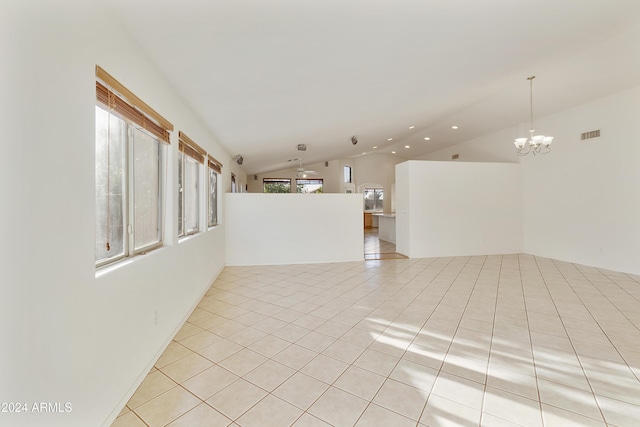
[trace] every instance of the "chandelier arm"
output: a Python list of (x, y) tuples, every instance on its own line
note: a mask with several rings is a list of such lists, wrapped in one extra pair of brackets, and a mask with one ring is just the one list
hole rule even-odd
[(531, 146), (527, 144), (526, 146), (525, 144), (526, 148), (527, 146), (526, 151), (524, 147), (522, 148), (517, 150), (518, 155), (520, 156), (524, 156), (529, 154), (532, 150)]

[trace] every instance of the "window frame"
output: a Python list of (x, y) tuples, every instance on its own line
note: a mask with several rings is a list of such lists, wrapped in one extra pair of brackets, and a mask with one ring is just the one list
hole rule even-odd
[[(164, 229), (165, 217), (164, 213), (165, 193), (166, 183), (164, 178), (166, 175), (165, 166), (165, 159), (167, 155), (166, 151), (160, 141), (155, 137), (139, 129), (132, 129), (132, 132), (139, 130), (154, 139), (157, 145), (158, 155), (158, 177), (157, 211), (156, 213), (158, 220), (157, 241), (135, 249), (135, 213), (134, 211), (131, 215), (133, 227), (133, 232), (132, 242), (133, 252), (132, 256), (145, 253), (151, 250), (164, 246)], [(135, 191), (135, 160), (130, 162), (132, 169), (132, 179), (134, 187), (131, 192)], [(135, 159), (135, 138), (132, 144), (131, 159)], [(135, 193), (130, 206), (135, 210)]]
[[(200, 163), (184, 153), (180, 151), (178, 157), (180, 165), (179, 169), (180, 177), (178, 193), (178, 202), (180, 207), (178, 221), (178, 239), (197, 234), (201, 231), (200, 208), (201, 204), (202, 182), (202, 169)], [(190, 164), (196, 167), (196, 193), (195, 206), (191, 207), (195, 210), (196, 216), (196, 223), (194, 228), (187, 230), (187, 218), (190, 212), (187, 210), (190, 200), (186, 197), (187, 193), (185, 189), (188, 171), (186, 167)]]
[[(219, 212), (220, 176), (220, 172), (212, 165), (212, 161), (209, 159), (207, 170), (208, 189), (207, 198), (207, 226), (209, 229), (218, 226), (220, 223)], [(214, 186), (213, 187), (215, 191), (215, 221), (213, 224), (211, 221), (212, 204), (211, 195), (212, 185), (211, 180), (212, 174), (216, 177)]]
[[(352, 183), (352, 167), (347, 165), (346, 164), (343, 168), (343, 175), (344, 183)], [(348, 180), (346, 179), (347, 173), (347, 169), (348, 171)]]
[[(290, 178), (263, 178), (263, 194), (290, 194), (291, 192), (292, 187), (292, 183)], [(289, 190), (288, 192), (276, 193), (266, 192), (265, 189), (265, 184), (268, 183), (282, 183), (289, 186)]]
[[(169, 156), (167, 147), (170, 143), (170, 134), (174, 129), (173, 125), (97, 64), (95, 69), (96, 81), (96, 101), (94, 109), (94, 124), (96, 131), (94, 142), (94, 168), (95, 172), (94, 193), (96, 206), (95, 225), (96, 251), (94, 255), (94, 262), (96, 270), (164, 246), (166, 218), (167, 163)], [(98, 259), (98, 233), (100, 229), (98, 222), (98, 165), (98, 109), (106, 113), (109, 121), (108, 130), (112, 116), (124, 124), (124, 132), (120, 134), (124, 138), (123, 161), (121, 174), (122, 178), (122, 238), (123, 252), (119, 255)], [(154, 143), (157, 150), (157, 182), (157, 209), (155, 213), (157, 226), (157, 240), (136, 249), (136, 145), (137, 141), (136, 132), (140, 132), (144, 137), (148, 137)], [(107, 130), (107, 202), (110, 206), (111, 189), (109, 183), (111, 179), (110, 169), (111, 163), (110, 155), (111, 133)], [(111, 236), (106, 236), (105, 245), (109, 244)], [(107, 215), (107, 229), (110, 229), (110, 219)]]
[(299, 182), (302, 181), (307, 181), (310, 185), (310, 181), (315, 181), (320, 183), (320, 190), (321, 188), (320, 194), (322, 194), (324, 189), (324, 185), (323, 180), (322, 178), (297, 178), (296, 181), (296, 193), (299, 194), (313, 194), (316, 192), (308, 192), (298, 191)]
[[(179, 161), (178, 174), (180, 175), (178, 185), (178, 199), (179, 209), (177, 217), (178, 227), (177, 235), (179, 239), (197, 234), (202, 231), (203, 227), (202, 214), (204, 203), (204, 165), (208, 155), (206, 151), (183, 132), (179, 130), (179, 148), (178, 163)], [(188, 199), (186, 189), (189, 166), (196, 168), (195, 173), (196, 185), (195, 194), (195, 206), (191, 205), (194, 201)], [(194, 228), (187, 229), (187, 219), (192, 212), (186, 208), (191, 207), (195, 212), (196, 223)]]
[(231, 173), (231, 192), (234, 193), (238, 192), (237, 189), (237, 179), (235, 174), (233, 173)]
[[(164, 245), (164, 225), (165, 221), (164, 208), (165, 199), (164, 194), (166, 188), (165, 175), (166, 177), (165, 160), (167, 155), (166, 150), (158, 137), (136, 126), (136, 124), (107, 110), (104, 105), (97, 103), (96, 107), (113, 116), (124, 124), (125, 128), (124, 137), (124, 160), (122, 168), (123, 192), (122, 200), (123, 206), (123, 221), (122, 230), (123, 252), (116, 256), (95, 260), (95, 267), (98, 269), (138, 255), (147, 253)], [(136, 211), (135, 206), (136, 202), (135, 157), (135, 131), (141, 132), (155, 142), (157, 151), (157, 179), (158, 185), (157, 204), (158, 208), (156, 213), (158, 225), (157, 241), (136, 248)]]
[[(384, 188), (363, 188), (363, 208), (365, 212), (379, 212), (384, 211)], [(366, 209), (366, 193), (370, 191), (373, 192), (373, 209)], [(376, 200), (381, 200), (382, 204), (379, 209), (376, 206)], [(376, 193), (382, 193), (382, 199), (376, 197)]]

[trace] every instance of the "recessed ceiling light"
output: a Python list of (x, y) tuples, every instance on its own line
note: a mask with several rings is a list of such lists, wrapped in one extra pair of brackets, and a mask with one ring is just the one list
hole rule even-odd
[(408, 145), (403, 146), (407, 149), (411, 147)]
[(396, 154), (396, 151), (393, 151), (390, 153), (395, 154)]
[(451, 129), (457, 130), (458, 128), (459, 127), (455, 125), (451, 127), (453, 128)]
[(424, 140), (428, 140), (426, 141), (430, 140), (430, 137), (425, 137)]
[(394, 139), (392, 138), (388, 138), (387, 141), (391, 141)]
[(376, 149), (378, 148), (378, 146), (374, 146), (371, 148)]
[(413, 129), (416, 127), (414, 126), (410, 126), (409, 129)]

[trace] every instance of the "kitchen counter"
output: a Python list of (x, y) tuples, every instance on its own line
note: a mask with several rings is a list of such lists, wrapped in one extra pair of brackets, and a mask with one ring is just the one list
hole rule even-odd
[(376, 212), (371, 214), (374, 216), (383, 217), (395, 218), (396, 216), (396, 214), (394, 213), (390, 213)]
[(396, 244), (396, 213), (386, 213), (378, 212), (373, 214), (378, 217), (378, 235), (379, 239), (391, 243)]

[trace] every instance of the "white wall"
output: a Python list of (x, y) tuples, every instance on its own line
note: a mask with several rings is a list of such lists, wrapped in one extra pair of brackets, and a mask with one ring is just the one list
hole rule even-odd
[(362, 186), (366, 184), (377, 184), (381, 185), (384, 191), (383, 208), (384, 212), (391, 212), (391, 202), (392, 186), (395, 181), (395, 165), (402, 160), (396, 156), (384, 154), (372, 154), (355, 158), (355, 167), (354, 182), (358, 191), (362, 191)]
[[(523, 252), (531, 254), (636, 274), (640, 274), (640, 169), (640, 144), (635, 124), (640, 116), (640, 86), (592, 102), (545, 117), (536, 118), (536, 129), (541, 133), (555, 136), (551, 154), (537, 156), (529, 155), (518, 159), (523, 169)], [(516, 131), (515, 127), (435, 152), (423, 157), (435, 160), (451, 160), (451, 154), (460, 153), (460, 161), (513, 161), (516, 152), (512, 142)], [(600, 128), (602, 137), (581, 142), (579, 134)], [(520, 124), (519, 129), (526, 130), (529, 124)]]
[(232, 188), (232, 184), (230, 176), (232, 172), (236, 177), (236, 184), (237, 188), (236, 192), (247, 192), (248, 178), (241, 167), (235, 161), (231, 160), (228, 164), (227, 170), (225, 171), (228, 175), (229, 179), (225, 181), (227, 183), (226, 187), (222, 187), (224, 192), (231, 192)]
[(396, 165), (397, 251), (412, 258), (520, 253), (523, 245), (521, 164), (412, 161)]
[[(3, 167), (0, 183), (3, 193), (0, 270), (0, 402), (71, 402), (72, 413), (52, 414), (0, 414), (0, 424), (16, 426), (97, 426), (110, 424), (176, 330), (224, 266), (225, 227), (221, 226), (179, 243), (174, 235), (177, 181), (173, 173), (177, 159), (177, 132), (181, 129), (224, 164), (222, 189), (228, 187), (230, 158), (160, 76), (131, 39), (120, 32), (119, 25), (93, 2), (78, 2), (71, 10), (58, 4), (17, 2), (3, 7), (0, 40), (2, 64), (0, 75)], [(94, 151), (95, 65), (100, 65), (176, 126), (170, 149), (167, 236), (166, 246), (96, 277), (94, 265)]]
[[(94, 269), (94, 146), (95, 64), (104, 68), (176, 125), (171, 152), (175, 162), (177, 131), (181, 129), (225, 164), (222, 188), (229, 188), (230, 158), (160, 76), (132, 39), (119, 32), (120, 26), (93, 2), (77, 2), (71, 11), (59, 6), (16, 1), (2, 9), (0, 31), (0, 75), (3, 166), (0, 187), (3, 200), (1, 214), (0, 299), (0, 402), (72, 402), (71, 414), (0, 414), (0, 424), (24, 426), (83, 426), (108, 425), (179, 325), (225, 263), (225, 230), (224, 225), (179, 243), (171, 232), (166, 246), (97, 278)], [(552, 155), (524, 159), (524, 252), (640, 274), (640, 212), (637, 121), (639, 115), (640, 94), (638, 88), (538, 121), (536, 127), (557, 137)], [(454, 192), (434, 190), (434, 199), (414, 198), (423, 173), (404, 164), (397, 177), (411, 181), (409, 186), (396, 185), (399, 212), (404, 205), (416, 219), (438, 200), (449, 207), (474, 205), (473, 181), (447, 184)], [(334, 220), (333, 225), (345, 222), (344, 235), (354, 242), (362, 229), (362, 199), (355, 194), (345, 210), (359, 212), (352, 220), (334, 218), (332, 211), (313, 210), (313, 201), (286, 211), (301, 209), (316, 221)], [(465, 249), (511, 252), (508, 247), (489, 247), (469, 225), (496, 219), (476, 212), (468, 225), (454, 216), (446, 223), (460, 244), (467, 242)], [(398, 222), (398, 231), (417, 233), (428, 246), (439, 239), (444, 231), (423, 229), (419, 220)], [(303, 227), (295, 237), (289, 232), (285, 241), (273, 233), (274, 242), (290, 241), (289, 251), (307, 247)], [(604, 136), (596, 141), (577, 142), (577, 134), (600, 127)], [(507, 238), (510, 228), (517, 237), (517, 224), (502, 223), (496, 238)], [(500, 205), (517, 196), (507, 187), (504, 193), (492, 195)], [(250, 223), (226, 217), (236, 234)], [(170, 232), (177, 207), (175, 198), (167, 211)], [(318, 240), (338, 256), (344, 245)], [(324, 239), (312, 221), (307, 221), (316, 239)], [(408, 248), (413, 257), (429, 247)], [(228, 195), (230, 203), (247, 195)], [(510, 135), (504, 150), (513, 150)], [(266, 210), (258, 219), (274, 215)], [(349, 252), (355, 258), (355, 242)], [(465, 197), (453, 197), (463, 191)]]
[[(384, 192), (384, 199), (383, 206), (386, 213), (394, 210), (393, 202), (395, 177), (395, 165), (404, 160), (397, 156), (375, 153), (354, 158), (333, 160), (326, 167), (324, 162), (308, 165), (304, 165), (305, 169), (317, 171), (318, 175), (312, 175), (308, 178), (323, 178), (323, 193), (344, 193), (344, 166), (350, 166), (352, 170), (352, 179), (355, 190), (362, 193), (364, 188), (382, 188)], [(250, 193), (263, 193), (263, 178), (279, 178), (290, 179), (292, 184), (292, 192), (295, 192), (296, 166), (260, 174), (248, 176), (248, 188)]]
[[(323, 193), (340, 193), (344, 192), (343, 185), (343, 171), (338, 160), (328, 161), (327, 167), (324, 162), (311, 164), (303, 164), (304, 170), (311, 170), (317, 172), (317, 174), (310, 174), (306, 179), (323, 179)], [(291, 180), (292, 192), (296, 193), (296, 179), (301, 178), (297, 176), (297, 170), (299, 163), (292, 162), (292, 167), (280, 170), (254, 175), (247, 176), (249, 193), (263, 193), (263, 178), (282, 178)]]
[(226, 231), (228, 236), (233, 236), (226, 241), (226, 264), (231, 265), (292, 264), (355, 261), (361, 261), (364, 257), (364, 241), (362, 199), (360, 194), (226, 194)]
[(519, 161), (517, 154), (514, 148), (513, 142), (516, 137), (526, 135), (528, 127), (523, 125), (519, 128), (524, 130), (519, 136), (517, 127), (506, 129), (499, 132), (477, 138), (421, 156), (416, 160), (452, 161), (452, 155), (458, 154), (459, 158), (454, 161), (461, 162), (486, 162), (515, 163)]
[(410, 178), (411, 174), (410, 166), (410, 162), (404, 162), (396, 165), (395, 201), (396, 211), (396, 252), (410, 256), (411, 252), (411, 223), (409, 214), (412, 210), (411, 188), (412, 184)]
[[(541, 132), (555, 136), (552, 152), (544, 156), (522, 157), (524, 181), (524, 249), (527, 253), (640, 275), (640, 145), (637, 122), (640, 117), (640, 86), (566, 111), (536, 120), (536, 126)], [(601, 138), (580, 141), (580, 133), (601, 129)]]

